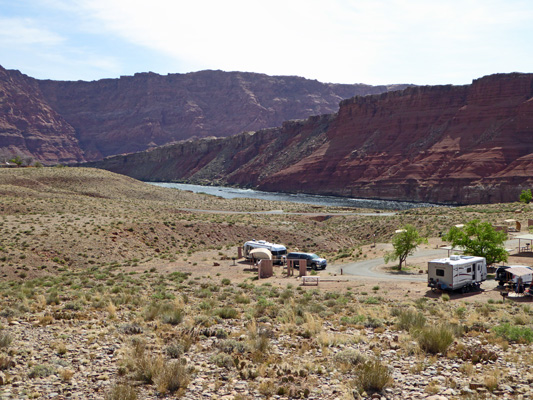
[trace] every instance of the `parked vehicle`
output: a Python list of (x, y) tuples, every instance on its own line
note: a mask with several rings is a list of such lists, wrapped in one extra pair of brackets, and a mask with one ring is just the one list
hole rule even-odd
[(307, 260), (307, 268), (315, 270), (320, 269), (326, 269), (327, 265), (327, 260), (323, 258), (317, 257), (319, 256), (313, 253), (296, 252), (292, 252), (287, 255), (287, 260), (303, 260), (303, 259)]
[(459, 290), (463, 293), (479, 289), (482, 282), (486, 280), (487, 274), (486, 259), (483, 257), (453, 255), (449, 258), (437, 259), (428, 262), (428, 286), (434, 289), (453, 291)]
[(269, 250), (271, 253), (273, 262), (279, 264), (283, 263), (284, 259), (287, 254), (287, 250), (284, 245), (271, 243), (264, 240), (253, 240), (245, 242), (243, 248), (243, 253), (244, 257), (248, 259), (252, 259), (252, 255), (250, 253), (252, 250), (260, 248)]
[(504, 286), (506, 283), (513, 282), (515, 285), (518, 281), (519, 276), (508, 271), (511, 270), (512, 272), (512, 268), (518, 267), (527, 269), (531, 270), (531, 274), (521, 275), (522, 279), (522, 283), (525, 285), (530, 285), (533, 279), (533, 270), (530, 266), (516, 265), (512, 265), (510, 266), (499, 266), (496, 270), (495, 275), (495, 279), (500, 286)]
[(505, 271), (510, 267), (508, 266), (498, 266), (495, 272), (495, 280), (498, 281), (499, 286), (502, 286), (509, 281), (509, 274)]

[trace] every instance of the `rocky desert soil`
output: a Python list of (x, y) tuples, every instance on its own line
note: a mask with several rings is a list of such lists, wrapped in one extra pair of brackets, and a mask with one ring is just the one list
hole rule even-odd
[[(80, 168), (25, 168), (0, 171), (0, 399), (217, 399), (342, 399), (365, 398), (402, 399), (524, 399), (533, 397), (531, 349), (533, 321), (529, 298), (502, 299), (494, 281), (486, 281), (481, 292), (464, 295), (429, 292), (423, 279), (427, 257), (413, 255), (406, 271), (414, 280), (397, 280), (391, 264), (377, 266), (389, 279), (340, 274), (345, 264), (382, 257), (389, 248), (393, 232), (409, 222), (431, 240), (421, 250), (434, 249), (443, 244), (440, 235), (454, 225), (476, 219), (499, 223), (511, 218), (527, 223), (532, 214), (530, 206), (517, 203), (462, 207), (441, 207), (400, 211), (390, 215), (347, 215), (348, 210), (252, 200), (230, 200), (157, 187), (104, 171)], [(265, 239), (286, 244), (290, 250), (310, 250), (328, 258), (328, 270), (317, 272), (321, 279), (319, 286), (304, 286), (299, 278), (286, 276), (282, 267), (274, 267), (274, 278), (257, 280), (257, 271), (236, 257), (237, 247), (250, 238)], [(302, 214), (238, 214), (194, 212), (195, 209), (251, 211), (283, 210)], [(531, 265), (531, 258), (513, 251), (509, 263)]]

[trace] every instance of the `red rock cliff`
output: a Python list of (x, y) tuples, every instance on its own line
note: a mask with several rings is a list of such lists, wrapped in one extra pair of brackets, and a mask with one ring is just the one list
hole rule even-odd
[(69, 163), (83, 161), (83, 153), (78, 144), (73, 127), (69, 124), (46, 102), (35, 81), (16, 71), (8, 71), (0, 67), (0, 162), (18, 155), (18, 156), (46, 163)]
[(213, 136), (224, 137), (243, 132), (278, 126), (285, 120), (307, 117), (311, 115), (336, 112), (340, 101), (358, 94), (368, 94), (381, 93), (401, 86), (338, 85), (322, 83), (297, 77), (270, 76), (252, 73), (213, 71), (202, 71), (185, 74), (171, 74), (164, 76), (153, 73), (142, 73), (115, 79), (108, 79), (92, 82), (73, 82), (39, 81), (39, 86), (49, 103), (76, 129), (78, 138), (88, 160), (96, 160), (110, 155), (140, 151), (193, 137), (198, 138)]
[(9, 155), (23, 154), (48, 163), (96, 160), (106, 156), (144, 150), (193, 137), (198, 138), (213, 136), (221, 137), (280, 125), (283, 121), (296, 118), (306, 118), (310, 115), (336, 112), (340, 101), (358, 94), (373, 94), (404, 87), (407, 85), (374, 86), (359, 84), (350, 85), (328, 84), (297, 77), (270, 76), (252, 73), (209, 71), (161, 76), (154, 73), (142, 73), (132, 76), (88, 82), (37, 80), (16, 72), (0, 68), (0, 139), (0, 152)]
[(460, 204), (516, 201), (521, 190), (533, 186), (533, 74), (515, 74), (489, 75), (465, 86), (412, 87), (401, 91), (350, 99), (342, 102), (338, 113), (285, 123), (281, 128), (259, 131), (254, 134), (243, 134), (225, 139), (182, 143), (149, 152), (108, 159), (99, 166), (146, 180), (187, 180), (193, 182), (213, 182), (256, 187), (263, 190), (325, 194), (354, 197)]

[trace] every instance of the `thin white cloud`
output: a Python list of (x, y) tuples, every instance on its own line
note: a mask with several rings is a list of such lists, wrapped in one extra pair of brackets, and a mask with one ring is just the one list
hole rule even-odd
[(0, 17), (0, 25), (2, 28), (0, 31), (0, 43), (14, 45), (42, 45), (53, 46), (64, 42), (64, 38), (54, 32), (39, 26), (38, 22), (28, 18), (4, 18)]
[[(27, 5), (32, 2), (59, 14), (43, 25), (21, 19), (4, 19), (15, 25), (12, 33), (0, 33), (0, 44), (15, 36), (22, 41), (47, 43), (66, 58), (73, 56), (92, 64), (96, 71), (107, 71), (108, 75), (151, 70), (158, 72), (187, 72), (202, 69), (216, 69), (261, 72), (273, 75), (297, 75), (329, 82), (398, 83), (436, 84), (466, 83), (485, 74), (521, 70), (526, 72), (533, 62), (528, 39), (533, 36), (533, 4), (525, 0), (331, 0), (327, 2), (316, 0), (271, 0), (267, 2), (244, 0), (177, 0), (19, 0)], [(141, 50), (139, 54), (125, 54), (132, 49)], [(82, 35), (84, 43), (78, 43)]]

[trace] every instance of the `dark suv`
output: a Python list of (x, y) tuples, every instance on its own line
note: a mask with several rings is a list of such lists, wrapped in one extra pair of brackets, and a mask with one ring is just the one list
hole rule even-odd
[(287, 260), (303, 260), (303, 259), (307, 260), (307, 268), (310, 268), (314, 270), (321, 269), (326, 269), (327, 264), (327, 260), (323, 258), (318, 257), (316, 254), (312, 253), (295, 252), (287, 253)]

